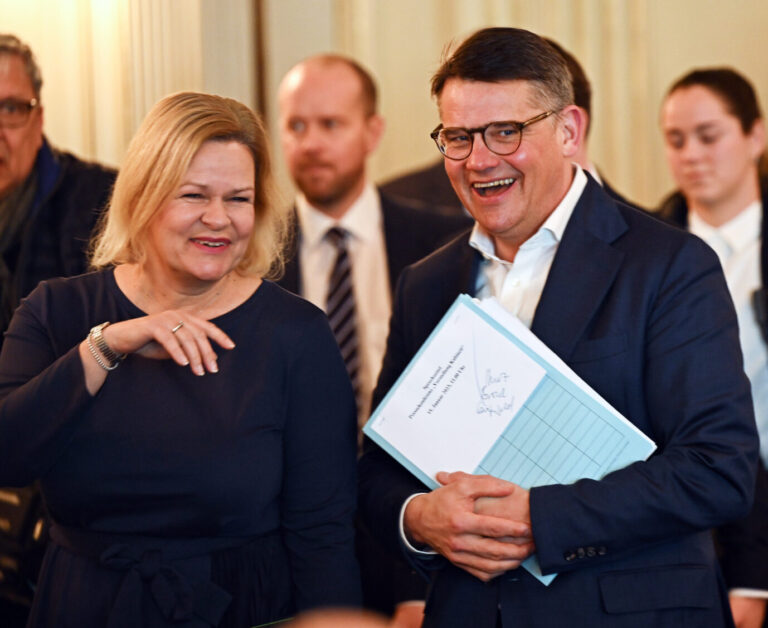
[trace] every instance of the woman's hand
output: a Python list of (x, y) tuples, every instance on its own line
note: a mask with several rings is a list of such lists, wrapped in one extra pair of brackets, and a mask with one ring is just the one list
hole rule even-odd
[[(111, 324), (102, 330), (102, 335), (108, 347), (118, 354), (130, 354), (135, 353), (151, 359), (172, 359), (181, 366), (189, 366), (196, 375), (204, 375), (206, 370), (210, 373), (218, 372), (217, 357), (211, 345), (212, 340), (225, 349), (233, 349), (235, 344), (225, 333), (212, 323), (183, 310), (169, 310), (159, 313)], [(107, 371), (100, 367), (90, 352), (86, 338), (79, 347), (85, 371), (87, 390), (93, 395), (99, 390), (106, 377)]]
[(135, 353), (151, 359), (172, 359), (180, 365), (189, 366), (196, 375), (204, 375), (206, 370), (211, 373), (218, 372), (217, 357), (211, 345), (211, 339), (225, 349), (231, 349), (235, 346), (233, 341), (222, 331), (212, 323), (183, 310), (170, 310), (139, 318), (126, 320), (108, 326), (102, 333), (107, 344), (114, 352), (128, 354)]

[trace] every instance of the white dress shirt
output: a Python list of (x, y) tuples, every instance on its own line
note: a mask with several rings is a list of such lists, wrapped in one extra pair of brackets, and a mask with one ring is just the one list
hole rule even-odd
[(325, 311), (330, 276), (338, 250), (323, 237), (331, 227), (338, 226), (349, 232), (348, 245), (356, 310), (358, 341), (361, 365), (358, 420), (365, 422), (370, 412), (371, 398), (385, 350), (391, 307), (390, 288), (380, 198), (373, 184), (367, 184), (362, 193), (341, 219), (337, 221), (311, 206), (303, 195), (297, 196), (296, 205), (302, 237), (299, 254), (299, 265), (301, 276), (302, 296)]
[[(493, 240), (477, 222), (471, 232), (469, 244), (480, 252), (483, 258), (476, 285), (476, 298), (496, 297), (505, 309), (518, 317), (526, 326), (530, 327), (559, 244), (575, 207), (587, 183), (587, 177), (578, 165), (574, 164), (575, 174), (571, 185), (565, 196), (544, 222), (537, 232), (520, 246), (513, 262), (502, 260), (496, 255)], [(405, 533), (403, 521), (407, 504), (419, 494), (414, 494), (405, 501), (400, 512), (400, 529), (401, 539), (410, 551), (423, 555), (436, 554), (431, 550), (419, 550), (409, 542)]]
[(582, 169), (575, 165), (576, 171), (571, 186), (561, 202), (548, 217), (536, 233), (521, 245), (512, 263), (496, 257), (493, 241), (476, 222), (470, 237), (470, 245), (481, 253), (483, 260), (476, 284), (476, 294), (478, 298), (496, 297), (507, 310), (517, 316), (529, 329), (531, 324), (556, 252), (566, 226), (587, 182), (587, 178)]
[(752, 304), (752, 293), (762, 286), (760, 266), (762, 207), (761, 201), (755, 201), (729, 221), (717, 228), (706, 223), (693, 211), (689, 212), (689, 230), (704, 240), (717, 254), (723, 268), (727, 284), (737, 312), (741, 348), (744, 355), (744, 366), (751, 385), (756, 421), (761, 442), (761, 456), (768, 465), (768, 350), (760, 330)]
[[(757, 321), (752, 303), (752, 293), (762, 285), (760, 268), (762, 205), (759, 200), (752, 203), (728, 222), (718, 227), (714, 227), (704, 221), (693, 211), (689, 211), (688, 217), (689, 231), (704, 240), (718, 255), (737, 313), (741, 348), (744, 355), (744, 367), (751, 384), (756, 422), (761, 443), (761, 456), (768, 465), (768, 351)], [(749, 589), (731, 589), (731, 595), (768, 598), (768, 591)]]

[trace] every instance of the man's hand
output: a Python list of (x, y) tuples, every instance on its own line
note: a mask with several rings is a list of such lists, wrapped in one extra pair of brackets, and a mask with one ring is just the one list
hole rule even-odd
[[(510, 494), (504, 496), (490, 497), (478, 497), (475, 501), (474, 513), (527, 523), (530, 527), (529, 492), (516, 485), (512, 484), (513, 489)], [(516, 543), (527, 542), (532, 539), (525, 538), (505, 537), (504, 541)]]
[(731, 610), (736, 628), (762, 628), (766, 610), (766, 599), (740, 596), (730, 594), (729, 598)]
[[(414, 542), (426, 544), (455, 564), (483, 581), (487, 581), (517, 566), (535, 551), (528, 510), (528, 492), (516, 485), (490, 476), (477, 476), (459, 472), (448, 474), (441, 471), (436, 478), (443, 486), (429, 493), (415, 497), (407, 506), (404, 515), (405, 532)], [(491, 498), (507, 498), (497, 510), (502, 516), (475, 512), (478, 500), (482, 509), (490, 508), (487, 501)]]

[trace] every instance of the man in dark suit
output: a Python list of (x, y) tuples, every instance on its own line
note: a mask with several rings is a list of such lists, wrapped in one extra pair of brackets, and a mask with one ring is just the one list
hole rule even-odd
[[(385, 197), (366, 178), (366, 160), (378, 145), (385, 123), (377, 111), (376, 87), (371, 75), (355, 61), (338, 55), (320, 55), (306, 59), (291, 69), (282, 80), (279, 92), (280, 126), (282, 145), (289, 169), (299, 192), (296, 201), (297, 227), (286, 257), (286, 269), (280, 284), (325, 309), (329, 301), (336, 302), (329, 294), (338, 251), (326, 235), (331, 229), (340, 229), (346, 242), (345, 254), (350, 265), (357, 333), (358, 397), (360, 422), (368, 418), (371, 394), (383, 357), (395, 281), (403, 268), (431, 252), (472, 222), (465, 216), (447, 216)], [(376, 610), (391, 613), (394, 602), (422, 596), (423, 583), (406, 569), (399, 572), (385, 555), (372, 560), (361, 554), (365, 603)], [(345, 358), (348, 345), (340, 341)], [(413, 582), (414, 592), (409, 591), (408, 581)]]
[[(471, 35), (439, 69), (432, 81), (442, 123), (432, 134), (446, 158), (447, 175), (476, 222), (470, 236), (460, 237), (403, 272), (398, 285), (386, 354), (374, 399), (383, 397), (459, 293), (496, 297), (595, 390), (659, 446), (648, 461), (636, 463), (598, 480), (525, 489), (492, 477), (442, 472), (436, 478), (443, 485), (430, 493), (381, 449), (369, 442), (360, 463), (360, 509), (368, 525), (395, 551), (399, 547), (432, 578), (423, 626), (493, 628), (500, 626), (548, 627), (732, 626), (727, 595), (718, 569), (709, 528), (745, 515), (750, 507), (758, 448), (748, 381), (743, 373), (736, 318), (718, 260), (705, 244), (611, 198), (571, 160), (578, 147), (583, 116), (575, 105), (565, 62), (542, 38), (520, 29), (492, 28)], [(518, 566), (535, 551), (544, 574), (560, 573), (547, 587)]]

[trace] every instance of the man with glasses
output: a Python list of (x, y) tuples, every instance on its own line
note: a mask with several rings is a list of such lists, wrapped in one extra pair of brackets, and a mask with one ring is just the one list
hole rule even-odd
[[(42, 78), (31, 49), (14, 35), (0, 33), (0, 344), (13, 312), (20, 300), (42, 280), (57, 276), (80, 274), (87, 269), (88, 240), (101, 210), (107, 202), (116, 172), (96, 164), (87, 163), (70, 154), (52, 148), (43, 134)], [(3, 489), (0, 502), (0, 615), (3, 626), (23, 626), (45, 540), (45, 529), (42, 525), (39, 495), (34, 488), (22, 489)]]
[[(472, 476), (447, 468), (436, 477), (442, 486), (430, 493), (382, 449), (368, 442), (360, 464), (360, 509), (367, 523), (392, 551), (403, 550), (415, 566), (432, 576), (423, 626), (494, 628), (498, 626), (552, 627), (732, 626), (727, 599), (708, 529), (748, 513), (752, 495), (758, 446), (748, 382), (743, 372), (735, 314), (717, 258), (703, 243), (611, 198), (571, 160), (578, 151), (584, 117), (575, 105), (566, 62), (541, 37), (515, 28), (490, 28), (475, 33), (444, 62), (431, 81), (442, 123), (433, 133), (455, 191), (475, 220), (474, 231), (403, 271), (397, 290), (385, 359), (373, 401), (381, 400), (460, 292), (498, 299), (576, 372), (589, 385), (659, 446), (649, 460), (628, 466), (601, 479), (526, 489), (490, 476)], [(547, 587), (519, 565), (535, 552), (544, 574), (559, 574)]]
[(42, 78), (31, 49), (12, 34), (0, 34), (0, 331), (4, 331), (18, 302), (42, 280), (50, 277), (79, 274), (87, 270), (87, 249), (89, 237), (101, 210), (106, 204), (116, 172), (96, 164), (83, 162), (71, 154), (58, 151), (51, 147), (43, 133), (43, 107), (41, 101)]

